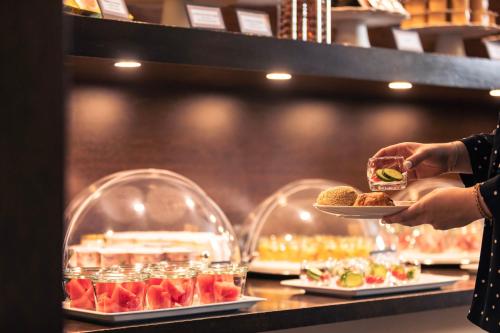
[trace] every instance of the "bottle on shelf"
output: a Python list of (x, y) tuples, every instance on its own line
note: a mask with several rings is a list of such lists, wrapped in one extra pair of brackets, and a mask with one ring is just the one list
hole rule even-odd
[(305, 41), (311, 41), (321, 43), (331, 44), (332, 38), (332, 22), (331, 13), (332, 0), (283, 0), (280, 5), (279, 16), (279, 37), (282, 38)]

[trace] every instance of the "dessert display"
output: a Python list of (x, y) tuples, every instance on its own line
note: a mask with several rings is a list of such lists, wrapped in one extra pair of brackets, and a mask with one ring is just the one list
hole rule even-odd
[(388, 254), (365, 258), (353, 258), (333, 261), (331, 260), (320, 263), (303, 263), (300, 276), (301, 279), (309, 283), (316, 284), (323, 286), (330, 286), (334, 285), (343, 288), (357, 288), (369, 286), (379, 286), (383, 285), (388, 286), (417, 281), (420, 276), (420, 265), (403, 261), (392, 254)]
[[(422, 225), (412, 228), (399, 225), (386, 225), (385, 227), (388, 232), (397, 236), (398, 248), (402, 255), (409, 260), (418, 260), (425, 264), (461, 264), (478, 261), (483, 231), (483, 222), (480, 220), (463, 227), (449, 230), (435, 230), (429, 225)], [(405, 190), (394, 195), (395, 200), (417, 200), (434, 190), (439, 188), (460, 187), (464, 186), (457, 180), (439, 178), (418, 181), (414, 183)]]
[(319, 194), (317, 198), (316, 203), (322, 205), (345, 206), (352, 206), (355, 202), (357, 198), (358, 194), (356, 190), (349, 186), (339, 186), (327, 189), (323, 191)]
[(278, 37), (282, 38), (331, 44), (331, 1), (301, 0), (283, 0), (280, 6)]
[(367, 175), (370, 188), (371, 191), (403, 190), (407, 184), (407, 173), (403, 166), (404, 158), (401, 156), (385, 156), (387, 157), (371, 158), (368, 160), (367, 171)]
[(392, 199), (386, 193), (382, 192), (374, 192), (370, 193), (363, 193), (359, 195), (354, 203), (354, 206), (394, 206), (394, 203)]
[(290, 183), (277, 191), (265, 200), (252, 212), (248, 216), (243, 226), (241, 235), (244, 242), (244, 258), (250, 262), (250, 271), (271, 274), (287, 275), (291, 274), (298, 275), (300, 271), (301, 262), (305, 260), (311, 263), (325, 261), (329, 259), (342, 259), (356, 257), (368, 257), (372, 251), (389, 249), (392, 243), (390, 235), (384, 231), (376, 220), (363, 220), (355, 218), (351, 219), (327, 215), (310, 205), (316, 199), (323, 203), (344, 205), (348, 204), (353, 205), (357, 197), (358, 190), (354, 188), (343, 184), (321, 179), (307, 179)]

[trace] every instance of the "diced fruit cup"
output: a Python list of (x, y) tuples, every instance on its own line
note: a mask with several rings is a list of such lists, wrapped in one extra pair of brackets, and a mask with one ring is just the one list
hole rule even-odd
[(170, 308), (178, 306), (189, 306), (193, 304), (196, 284), (197, 270), (187, 267), (178, 266), (158, 265), (150, 270), (147, 282), (146, 305), (147, 309), (152, 310)]
[(391, 269), (391, 274), (396, 281), (403, 282), (413, 281), (418, 279), (420, 275), (421, 271), (421, 269), (420, 265), (411, 263), (403, 263), (405, 264), (400, 264), (392, 266)]
[(365, 282), (368, 284), (380, 284), (385, 282), (387, 277), (388, 270), (386, 266), (380, 263), (377, 263), (373, 262), (370, 264), (370, 268), (368, 273), (365, 278)]
[(300, 275), (300, 279), (313, 283), (317, 283), (323, 285), (327, 285), (331, 282), (332, 274), (332, 262), (328, 261), (324, 263), (314, 263), (303, 261), (301, 265)]
[(367, 174), (370, 190), (374, 191), (401, 190), (407, 187), (407, 173), (403, 165), (404, 161), (404, 157), (400, 156), (385, 156), (387, 157), (373, 158), (368, 159)]
[(197, 278), (197, 285), (199, 298), (199, 302), (202, 304), (237, 301), (243, 294), (248, 269), (246, 265), (230, 264), (218, 264), (216, 265), (212, 265), (200, 271)]
[(68, 269), (64, 273), (64, 289), (67, 303), (69, 307), (88, 310), (96, 310), (96, 302), (94, 288), (92, 282), (92, 276), (98, 272), (100, 268), (83, 268), (77, 267)]
[(147, 275), (142, 273), (140, 269), (117, 267), (105, 269), (96, 274), (94, 280), (94, 286), (96, 294), (96, 310), (102, 312), (110, 313), (136, 311), (144, 310), (144, 300), (146, 288), (146, 283)]

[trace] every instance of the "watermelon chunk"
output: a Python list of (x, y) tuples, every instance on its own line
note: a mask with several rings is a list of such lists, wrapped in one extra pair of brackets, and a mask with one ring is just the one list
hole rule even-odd
[(130, 291), (126, 289), (121, 285), (117, 284), (114, 290), (113, 294), (111, 298), (114, 303), (118, 305), (122, 312), (133, 311), (142, 310), (141, 302), (140, 297)]
[(86, 291), (78, 281), (77, 279), (70, 279), (66, 284), (66, 291), (70, 299), (70, 300), (74, 300), (79, 299), (83, 296), (85, 295), (85, 291)]
[(122, 283), (122, 286), (129, 291), (142, 298), (141, 296), (144, 294), (145, 288), (145, 283), (140, 281), (136, 282), (126, 282)]
[(215, 276), (211, 274), (201, 274), (203, 275), (198, 275), (197, 280), (199, 298), (201, 303), (204, 304), (214, 303), (215, 301), (214, 290), (214, 286)]
[(148, 285), (160, 285), (162, 283), (163, 279), (161, 278), (149, 278), (148, 281)]
[(111, 283), (99, 282), (98, 284), (97, 282), (95, 286), (96, 290), (96, 294), (99, 295), (105, 294), (106, 296), (111, 297), (113, 294), (114, 288), (115, 290), (116, 283)]
[(114, 302), (111, 298), (106, 295), (102, 295), (99, 299), (98, 297), (97, 306), (97, 311), (99, 311), (107, 313), (121, 312), (119, 305)]
[(86, 290), (90, 289), (91, 287), (93, 290), (92, 281), (89, 279), (77, 279), (77, 280), (82, 287)]
[(241, 288), (237, 286), (233, 283), (224, 281), (225, 282), (215, 282), (214, 285), (214, 293), (216, 302), (224, 302), (235, 301), (239, 299), (241, 292)]
[(146, 296), (146, 301), (148, 309), (154, 310), (155, 309), (159, 309), (168, 308), (172, 307), (171, 297), (169, 293), (163, 289), (160, 285), (151, 285), (148, 289)]

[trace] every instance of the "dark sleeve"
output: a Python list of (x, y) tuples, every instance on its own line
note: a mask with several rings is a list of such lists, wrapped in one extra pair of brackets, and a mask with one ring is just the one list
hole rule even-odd
[(478, 134), (460, 140), (466, 146), (469, 156), (471, 162), (472, 174), (461, 174), (460, 176), (465, 186), (469, 187), (487, 180), (488, 176), (488, 172), (493, 143), (493, 134)]
[(500, 175), (498, 175), (486, 181), (480, 185), (480, 190), (481, 194), (493, 217), (496, 221), (500, 221)]

